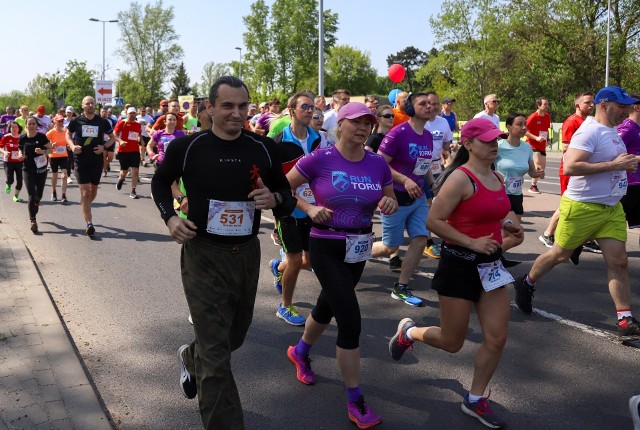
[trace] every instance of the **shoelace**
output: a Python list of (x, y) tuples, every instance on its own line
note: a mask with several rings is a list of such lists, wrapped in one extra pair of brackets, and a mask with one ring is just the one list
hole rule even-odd
[(412, 289), (408, 287), (402, 287), (398, 289), (408, 297), (413, 297), (413, 294), (411, 292)]
[(287, 306), (286, 309), (285, 314), (287, 314), (287, 313), (293, 316), (300, 316), (299, 312), (292, 306)]
[(356, 401), (356, 405), (361, 415), (363, 416), (367, 414), (367, 405), (365, 401), (363, 396), (362, 396)]

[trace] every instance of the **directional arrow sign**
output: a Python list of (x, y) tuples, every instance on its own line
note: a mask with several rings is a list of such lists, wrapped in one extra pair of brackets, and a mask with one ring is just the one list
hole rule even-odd
[(97, 104), (103, 105), (112, 105), (113, 103), (112, 97), (113, 89), (113, 81), (104, 81), (100, 80), (95, 82), (95, 99)]

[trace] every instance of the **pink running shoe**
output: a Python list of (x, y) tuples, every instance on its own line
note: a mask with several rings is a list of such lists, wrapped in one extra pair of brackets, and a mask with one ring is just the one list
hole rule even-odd
[(362, 394), (356, 402), (348, 401), (348, 415), (350, 420), (357, 425), (358, 429), (368, 429), (382, 422), (382, 418), (371, 410), (366, 403)]
[(296, 346), (289, 346), (287, 351), (287, 355), (290, 361), (295, 365), (297, 372), (296, 376), (299, 381), (304, 384), (308, 385), (312, 385), (316, 383), (315, 375), (311, 368), (310, 363), (311, 361), (308, 356), (306, 357), (301, 357), (296, 354)]

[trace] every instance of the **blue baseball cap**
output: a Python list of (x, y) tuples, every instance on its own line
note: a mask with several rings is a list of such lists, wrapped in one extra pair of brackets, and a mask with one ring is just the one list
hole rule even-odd
[(623, 105), (629, 105), (639, 103), (640, 101), (639, 99), (632, 97), (623, 89), (617, 86), (610, 86), (600, 89), (595, 97), (595, 103), (597, 104), (603, 102), (616, 102)]

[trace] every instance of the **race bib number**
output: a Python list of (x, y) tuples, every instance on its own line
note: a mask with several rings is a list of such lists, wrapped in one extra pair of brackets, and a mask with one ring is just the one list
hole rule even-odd
[(508, 284), (514, 282), (514, 278), (512, 276), (504, 267), (500, 259), (493, 262), (478, 264), (477, 268), (482, 285), (484, 290), (488, 292)]
[(128, 140), (130, 140), (137, 141), (139, 138), (139, 133), (137, 132), (129, 132), (129, 136)]
[(229, 202), (214, 200), (209, 200), (209, 207), (207, 229), (208, 233), (225, 236), (243, 236), (250, 235), (252, 231), (255, 209), (255, 201), (239, 202)]
[(432, 163), (431, 168), (431, 173), (434, 175), (438, 175), (442, 173), (442, 165), (439, 160), (436, 160)]
[(81, 136), (84, 137), (98, 137), (99, 132), (99, 128), (97, 126), (87, 125), (83, 125), (81, 128)]
[(347, 234), (345, 239), (346, 249), (344, 262), (349, 263), (355, 263), (367, 260), (371, 258), (372, 254), (373, 234), (369, 233), (367, 234)]
[(413, 172), (414, 175), (421, 176), (425, 175), (429, 169), (431, 165), (431, 159), (429, 158), (422, 158), (418, 157), (416, 161), (416, 163)]
[(65, 154), (67, 153), (67, 149), (66, 146), (59, 145), (61, 146), (55, 146), (55, 153), (58, 154)]
[(626, 195), (628, 185), (627, 172), (625, 171), (615, 171), (612, 176), (611, 195), (620, 197)]
[(546, 141), (547, 139), (548, 141), (548, 132), (546, 131), (541, 131), (539, 135), (542, 138)]
[(520, 194), (521, 192), (522, 185), (523, 181), (522, 177), (507, 177), (506, 181), (505, 182), (505, 186), (507, 194)]
[(44, 154), (34, 157), (34, 160), (35, 164), (38, 169), (45, 167), (47, 164), (47, 158), (45, 154)]
[(299, 186), (296, 190), (296, 194), (309, 203), (313, 205), (315, 204), (315, 198), (311, 189), (310, 188), (308, 183), (306, 183)]
[(20, 155), (19, 151), (11, 151), (11, 159), (18, 159)]

